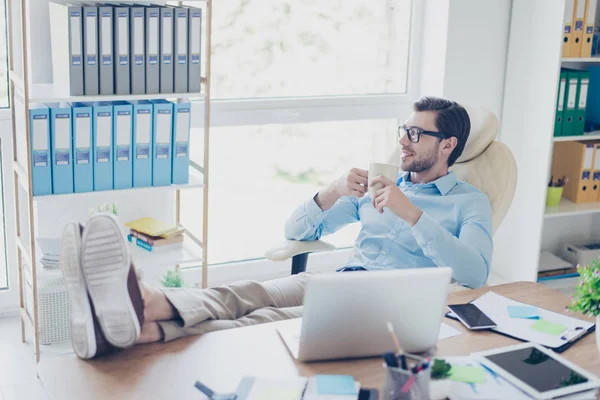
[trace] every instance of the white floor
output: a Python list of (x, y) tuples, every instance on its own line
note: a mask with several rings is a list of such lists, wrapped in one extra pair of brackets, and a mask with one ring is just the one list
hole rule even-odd
[(35, 359), (31, 344), (22, 344), (20, 323), (18, 317), (9, 317), (5, 318), (0, 318), (0, 400), (50, 400), (37, 377)]

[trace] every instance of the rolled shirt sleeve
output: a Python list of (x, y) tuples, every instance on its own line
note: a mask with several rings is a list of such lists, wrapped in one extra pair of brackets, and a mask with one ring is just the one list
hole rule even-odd
[(355, 197), (351, 196), (341, 197), (331, 208), (326, 211), (322, 211), (315, 201), (315, 196), (300, 205), (288, 219), (285, 226), (285, 238), (291, 240), (317, 240), (324, 235), (332, 233), (351, 223), (358, 221), (358, 203)]

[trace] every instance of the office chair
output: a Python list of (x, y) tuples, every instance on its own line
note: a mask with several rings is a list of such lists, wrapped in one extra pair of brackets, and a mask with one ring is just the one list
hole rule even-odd
[[(471, 120), (471, 131), (463, 153), (451, 169), (456, 174), (457, 179), (470, 183), (488, 196), (491, 205), (493, 232), (494, 234), (509, 209), (515, 193), (517, 181), (517, 165), (510, 149), (504, 144), (495, 140), (498, 133), (498, 121), (494, 113), (482, 107), (465, 106)], [(287, 240), (265, 252), (265, 258), (274, 261), (283, 261), (292, 258), (291, 274), (297, 274), (306, 270), (308, 253), (334, 250), (335, 246), (321, 240), (304, 241)], [(387, 163), (399, 165), (401, 151), (399, 146), (394, 149)]]

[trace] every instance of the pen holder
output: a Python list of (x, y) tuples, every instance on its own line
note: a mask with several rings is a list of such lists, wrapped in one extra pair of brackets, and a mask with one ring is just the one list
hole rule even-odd
[(558, 206), (562, 197), (563, 191), (563, 187), (548, 187), (547, 190), (546, 205), (549, 206)]
[(406, 370), (399, 368), (388, 367), (384, 363), (385, 373), (385, 380), (383, 390), (383, 400), (412, 400), (429, 399), (431, 374), (431, 368), (424, 369), (417, 373), (413, 373), (410, 369)]

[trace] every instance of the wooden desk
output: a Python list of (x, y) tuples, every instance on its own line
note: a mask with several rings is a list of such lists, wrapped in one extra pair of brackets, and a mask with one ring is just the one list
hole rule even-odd
[[(210, 333), (202, 336), (182, 339), (166, 344), (142, 345), (109, 357), (86, 362), (73, 355), (54, 358), (43, 357), (38, 367), (38, 373), (50, 397), (55, 400), (82, 399), (203, 399), (193, 386), (195, 381), (200, 380), (217, 391), (230, 392), (235, 390), (241, 378), (246, 375), (277, 377), (310, 376), (316, 374), (351, 374), (364, 386), (381, 388), (383, 384), (382, 360), (378, 358), (335, 362), (298, 363), (290, 355), (275, 329), (277, 322), (250, 327)], [(569, 299), (559, 292), (536, 283), (521, 282), (450, 294), (448, 303), (461, 303), (469, 301), (490, 290), (502, 295), (561, 313)], [(444, 318), (444, 322), (460, 330), (463, 334), (439, 342), (437, 354), (442, 356), (467, 355), (473, 352), (518, 343), (518, 341), (490, 332), (469, 332), (458, 322)], [(589, 334), (561, 355), (600, 376), (600, 355), (595, 344), (595, 334)]]

